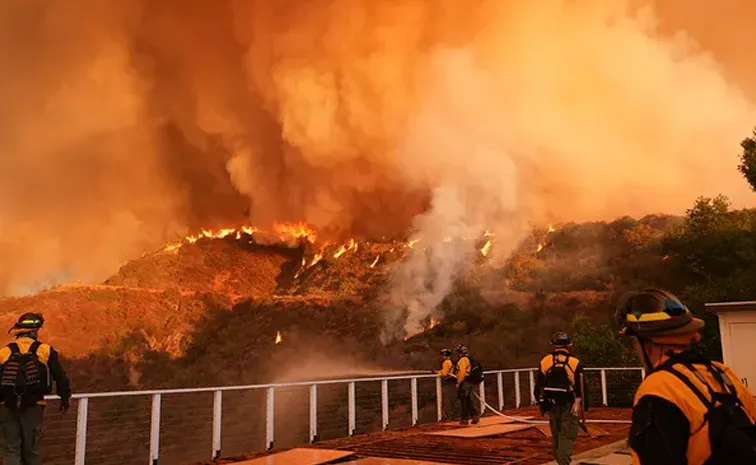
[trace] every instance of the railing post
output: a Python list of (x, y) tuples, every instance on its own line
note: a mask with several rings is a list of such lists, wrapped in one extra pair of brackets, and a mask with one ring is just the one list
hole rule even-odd
[(150, 449), (151, 463), (154, 465), (158, 465), (159, 453), (160, 425), (161, 415), (161, 394), (154, 394), (152, 397), (151, 420)]
[(268, 387), (266, 394), (266, 450), (272, 450), (274, 447), (274, 387)]
[(497, 385), (498, 403), (499, 411), (503, 411), (505, 406), (504, 403), (504, 398), (503, 379), (503, 375), (500, 371), (497, 375)]
[(440, 423), (443, 419), (443, 401), (444, 403), (443, 394), (443, 390), (442, 381), (441, 377), (436, 377), (436, 386), (437, 408), (437, 419)]
[(348, 426), (349, 430), (348, 435), (352, 437), (355, 433), (356, 427), (355, 400), (355, 382), (348, 382)]
[(529, 389), (530, 393), (531, 405), (536, 405), (536, 402), (534, 388), (535, 382), (534, 377), (534, 373), (533, 369), (528, 371), (529, 375)]
[(389, 412), (388, 405), (389, 407), (388, 390), (388, 380), (381, 380), (381, 393), (382, 415), (382, 427), (385, 432), (388, 428), (389, 422)]
[(86, 451), (87, 428), (88, 414), (88, 407), (89, 399), (85, 397), (78, 400), (77, 413), (77, 426), (76, 433), (75, 456), (75, 465), (85, 465)]
[(221, 435), (222, 413), (222, 391), (214, 391), (213, 408), (213, 421), (212, 428), (213, 426), (212, 439), (212, 459), (218, 459), (221, 455)]
[(481, 416), (485, 410), (486, 406), (485, 398), (485, 380), (483, 380), (479, 385), (479, 392), (478, 394), (480, 398), (480, 410)]
[(313, 443), (317, 441), (317, 385), (314, 384), (310, 386), (309, 395), (310, 393), (310, 406), (309, 410), (310, 416), (310, 443)]
[(417, 384), (417, 378), (412, 377), (411, 380), (411, 414), (412, 412), (411, 424), (415, 427), (418, 423), (419, 418), (418, 413), (418, 407)]
[(606, 380), (606, 370), (602, 368), (600, 371), (601, 377), (602, 402), (603, 406), (606, 407), (608, 406), (607, 383)]
[(515, 408), (517, 409), (521, 407), (521, 399), (520, 376), (520, 372), (519, 370), (514, 372), (515, 395)]
[(641, 380), (644, 380), (646, 376), (646, 371), (644, 367), (642, 367), (640, 368), (641, 374)]

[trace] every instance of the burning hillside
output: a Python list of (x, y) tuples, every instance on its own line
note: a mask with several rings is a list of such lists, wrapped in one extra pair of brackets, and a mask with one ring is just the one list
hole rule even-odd
[[(312, 350), (323, 337), (342, 341), (351, 334), (371, 334), (368, 359), (385, 350), (395, 350), (390, 343), (381, 349), (377, 334), (395, 324), (391, 310), (408, 311), (417, 323), (402, 330), (402, 322), (396, 323), (398, 341), (414, 335), (404, 346), (424, 353), (428, 342), (442, 337), (450, 343), (474, 337), (477, 347), (507, 351), (498, 335), (476, 335), (481, 331), (529, 318), (526, 312), (512, 311), (510, 307), (539, 309), (532, 318), (545, 315), (545, 324), (566, 324), (574, 311), (590, 311), (609, 298), (616, 280), (650, 275), (651, 267), (666, 263), (656, 245), (662, 232), (675, 222), (674, 218), (652, 217), (638, 221), (623, 218), (612, 223), (575, 224), (537, 229), (521, 243), (503, 265), (492, 261), (492, 252), (503, 243), (490, 232), (474, 237), (443, 238), (435, 244), (427, 237), (399, 240), (322, 242), (315, 230), (281, 226), (277, 231), (246, 227), (205, 230), (128, 263), (102, 285), (64, 285), (28, 297), (0, 300), (0, 319), (8, 324), (22, 311), (42, 311), (50, 322), (45, 337), (68, 354), (85, 358), (98, 353), (105, 373), (114, 362), (130, 369), (120, 379), (135, 387), (175, 385), (175, 381), (157, 375), (168, 360), (186, 360), (175, 367), (183, 372), (184, 364), (212, 356), (219, 366), (231, 367), (236, 361), (224, 358), (239, 351), (237, 346), (254, 343), (259, 354), (284, 353)], [(456, 284), (438, 307), (428, 309), (392, 300), (396, 277), (406, 264), (421, 258), (432, 260), (434, 252), (460, 249), (469, 250), (468, 273), (454, 281), (479, 292), (478, 297), (462, 297)], [(508, 362), (514, 363), (534, 349), (523, 340)], [(529, 328), (521, 337), (530, 339), (549, 332), (549, 328)], [(641, 246), (646, 250), (631, 261), (622, 254)], [(175, 378), (191, 385), (199, 382), (187, 367), (186, 378)], [(144, 364), (152, 366), (153, 381), (146, 381)], [(356, 340), (352, 352), (361, 354), (361, 341)]]
[[(317, 232), (305, 223), (289, 224), (274, 223), (269, 230), (248, 226), (212, 230), (204, 229), (177, 242), (165, 246), (151, 254), (144, 253), (141, 259), (129, 262), (114, 276), (107, 280), (105, 284), (150, 289), (165, 289), (174, 288), (184, 291), (213, 292), (230, 295), (236, 298), (281, 295), (368, 294), (370, 290), (385, 284), (390, 270), (411, 253), (423, 253), (426, 247), (422, 238), (408, 240), (359, 241), (351, 238), (339, 243), (319, 242)], [(481, 238), (467, 237), (455, 239), (448, 237), (442, 241), (445, 246), (452, 246), (454, 242), (472, 243), (482, 259), (488, 256), (494, 246), (495, 238), (493, 233), (485, 232)]]

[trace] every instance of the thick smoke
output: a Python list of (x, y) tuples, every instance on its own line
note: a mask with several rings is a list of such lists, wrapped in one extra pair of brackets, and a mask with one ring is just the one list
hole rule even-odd
[[(736, 56), (720, 37), (749, 30), (747, 6), (721, 10), (720, 29), (703, 29), (695, 12), (658, 0), (663, 34), (656, 32), (655, 11), (614, 0), (563, 1), (317, 0), (72, 1), (6, 0), (0, 4), (0, 103), (0, 293), (19, 293), (32, 283), (60, 279), (101, 280), (126, 260), (196, 228), (276, 221), (309, 221), (322, 235), (376, 237), (401, 234), (413, 227), (427, 248), (401, 272), (427, 274), (396, 291), (396, 295), (434, 294), (417, 299), (431, 306), (474, 251), (473, 241), (444, 243), (446, 236), (494, 231), (500, 254), (528, 222), (595, 219), (655, 212), (682, 212), (698, 194), (726, 193), (740, 206), (751, 202), (752, 196), (736, 169), (738, 144), (756, 122), (754, 106), (745, 97), (755, 72), (747, 55)], [(688, 25), (715, 54), (705, 53), (685, 31)]]

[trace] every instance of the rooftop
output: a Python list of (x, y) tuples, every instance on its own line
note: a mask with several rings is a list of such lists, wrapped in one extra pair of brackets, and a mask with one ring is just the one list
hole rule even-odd
[[(435, 463), (463, 465), (490, 465), (497, 464), (540, 465), (553, 460), (550, 432), (547, 424), (529, 425), (524, 424), (520, 427), (512, 427), (512, 423), (505, 424), (506, 419), (490, 414), (483, 418), (479, 425), (465, 427), (471, 437), (459, 437), (436, 434), (440, 432), (452, 433), (461, 427), (454, 422), (427, 425), (396, 431), (382, 432), (320, 442), (307, 447), (314, 449), (350, 452), (354, 455), (320, 463), (369, 463), (365, 459), (373, 457), (396, 460), (374, 462), (386, 465), (420, 463), (429, 465)], [(598, 423), (588, 425), (588, 434), (580, 431), (575, 448), (574, 455), (620, 442), (628, 437), (629, 424)], [(591, 408), (588, 413), (588, 420), (631, 420), (630, 409), (606, 408)], [(243, 456), (211, 462), (200, 462), (196, 465), (227, 464), (243, 462), (247, 465), (258, 465), (258, 458), (268, 458), (260, 464), (278, 462), (271, 461), (280, 450), (267, 453)], [(504, 412), (509, 415), (546, 421), (533, 406)], [(609, 449), (604, 455), (613, 452)], [(293, 462), (289, 465), (301, 465)], [(303, 465), (314, 462), (302, 462)]]
[(756, 310), (756, 301), (739, 301), (735, 302), (728, 302), (706, 303), (705, 307), (708, 312), (715, 313), (737, 311), (749, 311)]

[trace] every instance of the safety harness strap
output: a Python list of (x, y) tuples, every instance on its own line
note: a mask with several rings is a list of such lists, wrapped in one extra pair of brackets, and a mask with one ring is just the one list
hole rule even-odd
[[(680, 372), (670, 365), (671, 366), (665, 366), (661, 369), (670, 373), (677, 377), (681, 381), (698, 397), (707, 409), (710, 409), (713, 405), (713, 400), (711, 401), (697, 388), (689, 378)], [(698, 373), (694, 370), (690, 370), (696, 373)], [(706, 384), (709, 389), (711, 388)]]

